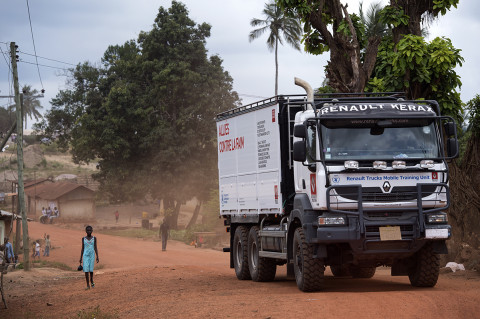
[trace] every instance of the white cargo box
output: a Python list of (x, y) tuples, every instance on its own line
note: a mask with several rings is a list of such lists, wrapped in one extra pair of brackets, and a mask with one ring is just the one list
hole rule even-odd
[(278, 120), (278, 104), (259, 107), (221, 117), (217, 121), (218, 155), (220, 210), (221, 215), (234, 215), (239, 216), (265, 214), (282, 214), (282, 198), (280, 190), (281, 173), (280, 168), (281, 159), (280, 150), (280, 138)]

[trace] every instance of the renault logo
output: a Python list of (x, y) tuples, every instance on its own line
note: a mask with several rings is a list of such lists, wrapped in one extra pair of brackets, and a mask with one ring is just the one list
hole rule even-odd
[(391, 187), (390, 183), (387, 181), (385, 181), (383, 185), (383, 189), (385, 193), (388, 193), (390, 191)]

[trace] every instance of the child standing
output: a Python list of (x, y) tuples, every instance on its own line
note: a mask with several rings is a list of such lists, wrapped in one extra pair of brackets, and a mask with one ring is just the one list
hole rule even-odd
[[(86, 289), (90, 289), (90, 283), (92, 288), (95, 286), (93, 279), (94, 260), (96, 254), (96, 262), (99, 263), (99, 259), (97, 247), (97, 242), (96, 238), (92, 234), (93, 230), (92, 226), (86, 226), (86, 233), (88, 235), (82, 238), (82, 247), (80, 260), (80, 264), (82, 264), (82, 258), (83, 260), (83, 272), (84, 270), (87, 285)], [(89, 278), (89, 273), (90, 275), (90, 281)]]
[(35, 259), (35, 257), (39, 257), (37, 258), (40, 259), (40, 247), (39, 240), (36, 240), (34, 244), (35, 246), (35, 250), (34, 254), (33, 259)]

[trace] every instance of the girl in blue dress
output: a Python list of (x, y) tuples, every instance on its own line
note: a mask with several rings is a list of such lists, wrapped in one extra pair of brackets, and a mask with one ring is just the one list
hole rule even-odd
[(86, 289), (90, 289), (90, 283), (92, 288), (95, 286), (93, 279), (94, 260), (96, 254), (96, 262), (99, 263), (99, 259), (97, 247), (97, 242), (96, 238), (92, 234), (93, 230), (92, 226), (86, 226), (86, 233), (88, 235), (82, 238), (82, 247), (80, 260), (80, 264), (82, 264), (82, 258), (83, 260), (83, 272), (84, 270), (87, 285)]

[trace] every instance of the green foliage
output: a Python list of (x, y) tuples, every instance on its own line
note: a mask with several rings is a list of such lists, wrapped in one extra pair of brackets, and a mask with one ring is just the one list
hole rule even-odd
[(409, 16), (405, 14), (403, 9), (399, 9), (391, 6), (387, 6), (382, 9), (380, 16), (382, 16), (381, 17), (380, 21), (388, 25), (392, 25), (395, 27), (397, 27), (401, 25), (408, 25), (409, 20)]
[(442, 15), (445, 15), (448, 10), (453, 6), (453, 7), (457, 8), (457, 3), (458, 5), (459, 0), (434, 0), (433, 3), (433, 9), (438, 12), (438, 11), (441, 12)]
[(474, 98), (467, 102), (466, 107), (466, 109), (468, 113), (469, 124), (467, 130), (469, 132), (473, 135), (478, 138), (480, 138), (480, 95), (477, 94)]
[(275, 95), (278, 95), (278, 46), (283, 44), (283, 41), (285, 41), (297, 50), (300, 50), (300, 41), (302, 33), (302, 29), (300, 19), (294, 13), (286, 14), (273, 0), (265, 5), (263, 12), (265, 19), (259, 19), (255, 18), (251, 20), (250, 24), (254, 27), (262, 26), (260, 28), (252, 30), (249, 35), (250, 42), (258, 38), (268, 30), (270, 32), (267, 41), (267, 45), (270, 51), (275, 51), (275, 65), (276, 69), (275, 76)]
[(206, 40), (210, 35), (210, 26), (205, 23), (197, 25), (189, 18), (186, 6), (174, 0), (170, 9), (160, 8), (151, 31), (140, 33), (137, 41), (131, 40), (122, 45), (110, 46), (104, 54), (101, 67), (86, 63), (80, 64), (72, 71), (71, 88), (60, 92), (52, 102), (53, 107), (46, 115), (46, 120), (38, 127), (51, 134), (61, 134), (57, 139), (59, 147), (66, 149), (70, 144), (74, 162), (80, 163), (98, 160), (98, 172), (94, 177), (102, 183), (100, 190), (115, 200), (125, 201), (143, 198), (147, 195), (160, 199), (169, 198), (181, 203), (195, 195), (200, 199), (207, 198), (210, 189), (216, 187), (216, 134), (215, 115), (224, 110), (236, 107), (239, 98), (232, 88), (232, 79), (222, 66), (222, 60), (217, 56), (207, 56)]
[(46, 168), (47, 166), (47, 162), (45, 158), (42, 158), (41, 162), (36, 165), (39, 167), (41, 167)]
[(136, 238), (149, 238), (157, 236), (158, 232), (154, 230), (147, 229), (141, 228), (133, 228), (129, 229), (108, 229), (96, 231), (103, 234), (123, 237)]
[(24, 135), (23, 138), (24, 142), (28, 145), (30, 145), (35, 144), (39, 142), (39, 137), (35, 135)]
[(379, 48), (375, 69), (371, 79), (368, 84), (367, 90), (376, 92), (381, 91), (401, 91), (406, 92), (408, 97), (415, 99), (420, 98), (438, 100), (443, 114), (452, 116), (461, 122), (462, 114), (462, 105), (457, 88), (461, 87), (461, 81), (454, 69), (465, 60), (461, 57), (459, 49), (454, 48), (450, 40), (445, 38), (436, 38), (429, 43), (419, 36), (405, 35), (399, 42), (396, 48), (390, 36), (385, 38)]

